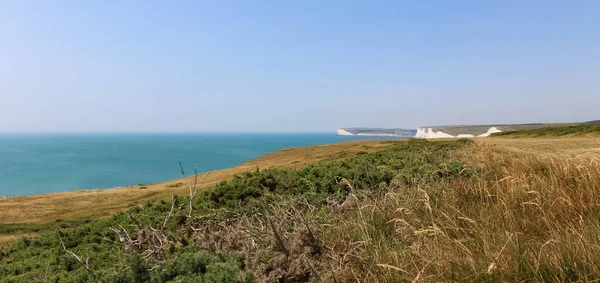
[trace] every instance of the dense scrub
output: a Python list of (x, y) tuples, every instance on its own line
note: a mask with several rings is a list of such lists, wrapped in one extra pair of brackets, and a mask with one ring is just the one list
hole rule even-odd
[[(330, 272), (322, 247), (312, 246), (320, 243), (316, 238), (324, 223), (330, 218), (331, 208), (344, 202), (351, 191), (381, 191), (396, 183), (413, 186), (432, 180), (459, 176), (463, 169), (462, 165), (450, 157), (452, 151), (462, 145), (454, 142), (409, 141), (400, 143), (392, 149), (372, 154), (364, 154), (341, 161), (317, 164), (298, 170), (268, 170), (247, 173), (199, 194), (194, 199), (191, 212), (187, 196), (174, 196), (172, 202), (163, 201), (134, 207), (109, 219), (96, 221), (70, 228), (61, 228), (34, 238), (26, 238), (0, 252), (0, 278), (6, 282), (44, 281), (49, 282), (67, 281), (78, 282), (93, 280), (123, 282), (148, 281), (162, 282), (171, 280), (182, 281), (197, 279), (220, 281), (224, 278), (239, 280), (290, 280), (305, 281)], [(251, 230), (248, 235), (233, 235), (244, 229)], [(233, 232), (227, 227), (241, 227)]]
[(93, 222), (22, 240), (0, 253), (0, 282), (79, 282), (96, 280), (102, 282), (331, 282), (489, 281), (494, 282), (537, 281), (598, 281), (600, 276), (600, 160), (597, 156), (537, 155), (475, 144), (468, 140), (432, 142), (412, 140), (398, 143), (390, 150), (369, 154), (363, 154), (341, 161), (320, 163), (298, 170), (267, 170), (247, 173), (196, 195), (191, 203), (189, 196), (174, 196), (172, 200), (136, 206), (109, 219)]
[(526, 130), (508, 131), (497, 133), (492, 134), (492, 136), (521, 137), (532, 137), (555, 136), (580, 135), (593, 133), (600, 134), (600, 124), (596, 121), (592, 121), (590, 122), (574, 126), (565, 126), (549, 127)]

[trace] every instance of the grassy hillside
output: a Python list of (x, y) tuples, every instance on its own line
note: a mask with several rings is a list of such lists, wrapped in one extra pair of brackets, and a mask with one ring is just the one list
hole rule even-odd
[(513, 137), (533, 137), (556, 136), (576, 135), (595, 134), (600, 134), (600, 123), (597, 121), (592, 121), (577, 125), (546, 127), (531, 129), (511, 131), (506, 131), (498, 133), (492, 134), (492, 136)]
[[(117, 212), (126, 210), (132, 206), (145, 203), (147, 201), (170, 200), (172, 194), (185, 194), (189, 191), (187, 184), (193, 179), (189, 177), (155, 184), (142, 184), (122, 188), (65, 192), (0, 199), (0, 246), (12, 243), (24, 236), (33, 236), (46, 231), (54, 231), (58, 227), (73, 227), (92, 220), (109, 217)], [(330, 161), (344, 159), (360, 153), (371, 153), (391, 147), (389, 143), (379, 140), (345, 142), (325, 145), (285, 149), (267, 154), (231, 168), (209, 172), (200, 189), (207, 189), (238, 174), (258, 169), (279, 168), (298, 168), (325, 160)]]
[(108, 219), (94, 220), (71, 228), (66, 227), (31, 238), (26, 238), (0, 251), (0, 278), (5, 282), (78, 282), (87, 281), (110, 282), (295, 282), (316, 281), (337, 282), (362, 281), (377, 282), (434, 281), (592, 281), (600, 279), (600, 204), (600, 161), (596, 155), (548, 155), (519, 152), (501, 147), (475, 144), (470, 140), (442, 141), (411, 140), (403, 142), (389, 142), (390, 149), (371, 153), (361, 152), (350, 158), (323, 162), (296, 169), (275, 169), (247, 172), (192, 196), (175, 196), (171, 199), (137, 205)]
[[(74, 226), (95, 219), (109, 217), (118, 211), (123, 211), (132, 206), (145, 203), (147, 201), (170, 200), (172, 194), (186, 194), (189, 190), (187, 183), (192, 181), (192, 177), (153, 184), (142, 184), (122, 188), (66, 192), (6, 198), (0, 200), (0, 245), (18, 239), (18, 234), (29, 235), (49, 230), (53, 230), (57, 227)], [(200, 189), (206, 189), (245, 172), (273, 168), (297, 168), (323, 161), (330, 161), (344, 159), (360, 153), (371, 153), (390, 147), (389, 143), (379, 140), (370, 141), (353, 141), (326, 145), (286, 149), (267, 154), (239, 165), (232, 168), (210, 172)]]

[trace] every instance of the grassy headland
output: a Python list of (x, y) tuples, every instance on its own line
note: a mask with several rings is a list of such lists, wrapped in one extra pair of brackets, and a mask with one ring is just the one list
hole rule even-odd
[[(552, 143), (556, 151), (538, 150), (535, 140), (521, 148), (511, 147), (526, 139), (488, 138), (475, 143), (469, 140), (439, 141), (415, 140), (383, 143), (378, 151), (356, 145), (355, 153), (337, 158), (323, 158), (315, 164), (300, 164), (292, 169), (248, 170), (198, 193), (191, 201), (185, 190), (170, 200), (163, 200), (136, 205), (109, 218), (95, 220), (20, 240), (0, 252), (0, 278), (8, 282), (34, 281), (173, 282), (327, 281), (334, 282), (365, 281), (373, 282), (436, 281), (593, 281), (600, 279), (600, 158), (594, 140), (579, 138), (574, 142)], [(580, 143), (585, 150), (575, 150), (575, 143)], [(569, 146), (569, 150), (559, 150), (561, 145)], [(536, 139), (542, 144), (549, 140)]]
[(592, 121), (590, 122), (584, 123), (577, 125), (562, 126), (546, 127), (531, 129), (510, 131), (506, 131), (492, 134), (492, 136), (515, 137), (545, 137), (574, 135), (577, 136), (589, 134), (600, 134), (600, 121)]
[[(137, 205), (141, 205), (148, 201), (169, 200), (172, 194), (187, 194), (189, 190), (187, 184), (191, 182), (193, 177), (153, 184), (143, 184), (119, 188), (96, 190), (75, 191), (36, 195), (12, 197), (0, 199), (0, 245), (13, 242), (21, 235), (31, 235), (50, 230), (54, 230), (58, 227), (68, 227), (75, 226), (90, 220), (109, 217), (118, 211), (123, 211)], [(385, 141), (365, 140), (339, 143), (319, 146), (303, 147), (286, 149), (267, 154), (234, 167), (210, 172), (200, 189), (205, 189), (244, 173), (250, 171), (278, 168), (297, 168), (323, 161), (330, 161), (342, 159), (361, 153), (369, 153), (388, 148), (392, 145)]]

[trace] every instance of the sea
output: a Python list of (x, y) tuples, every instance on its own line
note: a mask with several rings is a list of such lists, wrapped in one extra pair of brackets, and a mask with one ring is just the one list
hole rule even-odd
[(170, 134), (0, 134), (0, 196), (13, 196), (39, 194), (66, 191), (109, 188), (160, 182), (182, 177), (178, 162), (180, 161), (189, 175), (195, 166), (198, 172), (204, 172), (231, 167), (273, 151), (287, 148), (326, 144), (354, 140), (391, 139), (402, 139), (394, 137), (341, 136), (331, 133), (229, 133)]

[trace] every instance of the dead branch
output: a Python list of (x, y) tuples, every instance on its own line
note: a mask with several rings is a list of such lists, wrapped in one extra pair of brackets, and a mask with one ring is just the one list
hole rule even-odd
[(166, 224), (171, 216), (174, 210), (175, 202), (176, 198), (174, 193), (172, 196), (172, 203), (170, 211), (168, 215), (166, 216), (161, 228), (161, 230), (164, 230), (164, 228), (166, 225)]
[[(204, 182), (208, 176), (209, 174), (210, 173), (206, 173), (200, 183), (198, 183), (198, 176), (197, 169), (198, 168), (194, 167), (194, 179), (193, 186), (189, 183), (188, 182), (189, 194), (189, 207), (188, 218), (191, 218), (193, 213), (193, 200), (200, 187)], [(181, 172), (184, 178), (188, 178), (182, 166), (181, 161), (179, 161), (179, 164)]]
[(127, 214), (128, 218), (128, 219), (132, 220), (140, 230), (142, 229), (142, 225), (140, 223), (133, 215), (134, 214), (129, 213)]
[(98, 281), (93, 271), (90, 269), (89, 264), (89, 255), (86, 259), (85, 262), (77, 255), (71, 251), (67, 250), (61, 237), (60, 234), (58, 235), (62, 250), (66, 253), (68, 254), (76, 260), (90, 275), (92, 279), (92, 282), (96, 283)]
[(191, 188), (190, 189), (189, 205), (189, 209), (188, 218), (190, 218), (192, 217), (193, 209), (193, 200), (199, 189), (206, 179), (208, 177), (209, 173), (206, 173), (200, 183), (197, 183), (197, 178), (198, 174), (196, 172), (196, 168), (194, 168), (195, 172), (194, 188), (193, 192)]
[(272, 222), (273, 221), (268, 220), (268, 223), (273, 233), (276, 240), (276, 242), (279, 248), (286, 256), (286, 258), (290, 254), (283, 241), (283, 240)]

